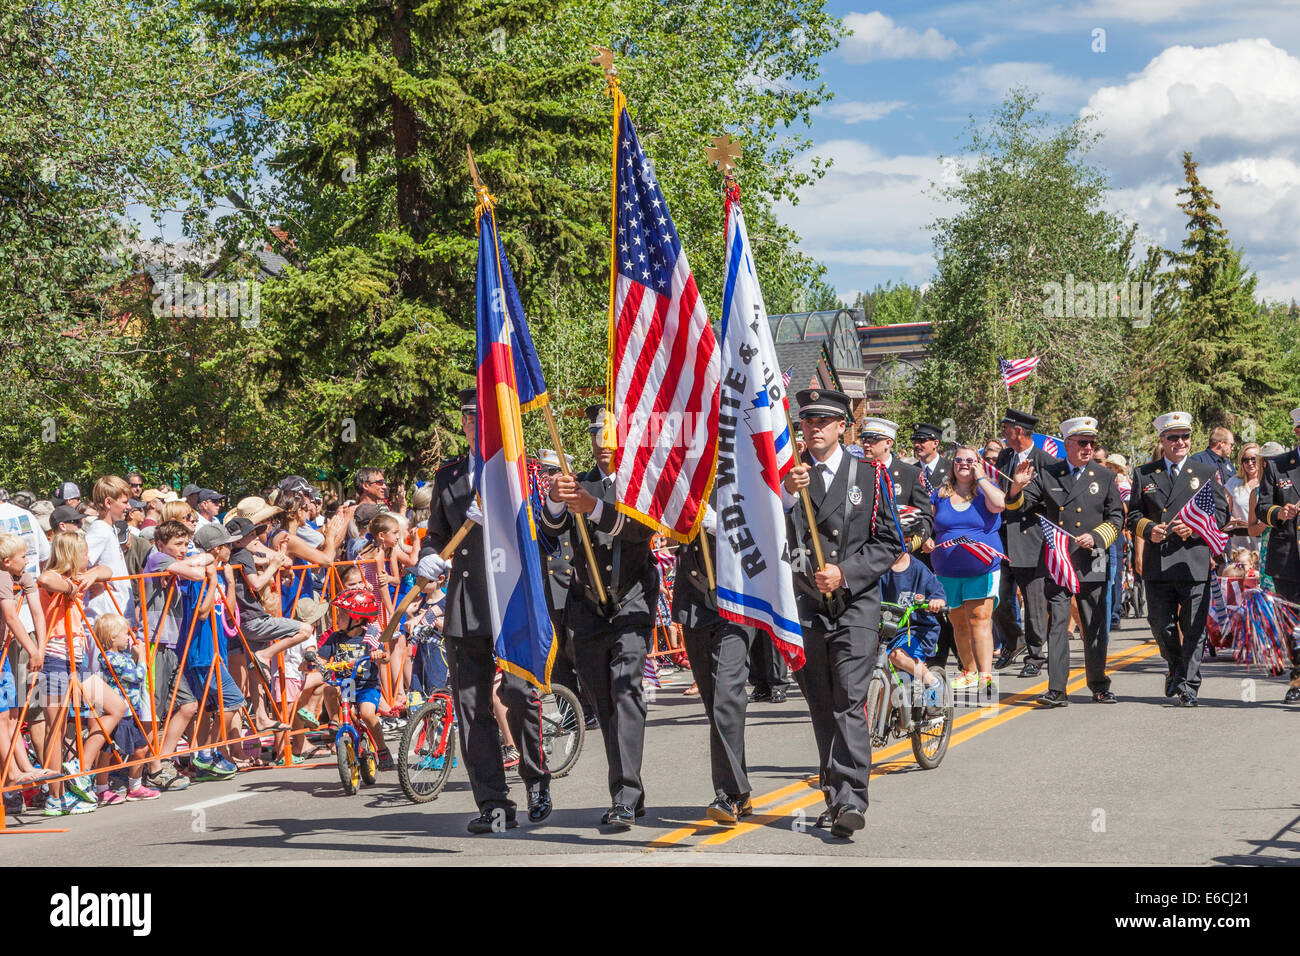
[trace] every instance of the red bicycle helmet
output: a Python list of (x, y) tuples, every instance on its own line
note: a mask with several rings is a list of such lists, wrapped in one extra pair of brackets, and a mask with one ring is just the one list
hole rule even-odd
[(378, 616), (380, 608), (379, 600), (371, 591), (363, 587), (357, 586), (347, 589), (334, 598), (331, 604), (355, 617), (365, 619), (372, 619)]

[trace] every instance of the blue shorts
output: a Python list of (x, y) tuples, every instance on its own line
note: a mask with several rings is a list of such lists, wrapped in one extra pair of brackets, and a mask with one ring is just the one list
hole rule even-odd
[[(0, 673), (0, 710), (9, 710), (17, 708), (18, 701), (14, 677), (7, 655)], [(16, 643), (12, 646), (17, 647)]]
[(195, 699), (200, 701), (200, 713), (205, 709), (212, 712), (217, 710), (217, 689), (220, 688), (221, 698), (221, 709), (228, 713), (243, 707), (246, 702), (238, 686), (226, 668), (224, 662), (220, 662), (218, 671), (213, 673), (205, 701), (204, 688), (208, 680), (210, 666), (187, 667), (185, 673), (187, 684)]
[(939, 631), (937, 626), (922, 628), (910, 627), (905, 631), (906, 639), (897, 646), (915, 660), (923, 662), (933, 655), (937, 646)]
[(371, 703), (378, 711), (382, 703), (382, 693), (379, 687), (367, 687), (365, 688), (358, 688), (356, 692), (356, 702), (359, 708), (363, 703)]
[(969, 601), (980, 601), (992, 597), (996, 608), (999, 598), (1000, 568), (995, 568), (984, 574), (958, 578), (936, 575), (945, 592), (947, 605), (951, 608), (956, 608)]
[[(40, 675), (40, 682), (31, 704), (36, 707), (38, 699), (42, 707), (54, 707), (64, 703), (70, 689), (72, 669), (68, 660), (60, 657), (46, 657)], [(81, 682), (86, 681), (90, 675), (83, 661), (77, 664), (77, 679)]]

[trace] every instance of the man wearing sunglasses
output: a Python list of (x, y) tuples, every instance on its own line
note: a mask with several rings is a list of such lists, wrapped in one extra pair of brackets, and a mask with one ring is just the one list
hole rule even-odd
[[(1300, 543), (1297, 539), (1297, 515), (1300, 511), (1300, 448), (1294, 448), (1288, 453), (1265, 459), (1257, 494), (1256, 519), (1267, 523), (1272, 529), (1268, 544), (1265, 571), (1273, 578), (1276, 592), (1281, 599), (1300, 605)], [(1300, 644), (1293, 629), (1291, 649), (1292, 664), (1290, 686), (1284, 698), (1285, 703), (1300, 703)], [(1290, 412), (1295, 434), (1300, 441), (1300, 407)]]
[(1201, 680), (1200, 664), (1210, 597), (1209, 582), (1215, 563), (1208, 543), (1178, 516), (1181, 509), (1207, 482), (1214, 490), (1214, 522), (1221, 529), (1229, 518), (1227, 495), (1215, 466), (1189, 459), (1192, 417), (1187, 412), (1172, 412), (1156, 418), (1154, 425), (1160, 439), (1160, 457), (1136, 469), (1127, 520), (1135, 535), (1147, 541), (1143, 562), (1143, 574), (1148, 610), (1148, 620), (1168, 669), (1165, 684), (1165, 697), (1177, 697), (1181, 707), (1196, 707)]
[(906, 518), (907, 550), (919, 554), (923, 543), (933, 533), (933, 509), (929, 493), (920, 477), (920, 467), (906, 462), (892, 455), (898, 428), (896, 423), (883, 418), (869, 417), (862, 420), (859, 439), (868, 460), (881, 461), (891, 477), (896, 506), (900, 509), (900, 518)]
[[(1065, 530), (1072, 538), (1069, 556), (1079, 581), (1077, 602), (1084, 645), (1084, 657), (1088, 686), (1095, 703), (1116, 703), (1105, 668), (1110, 626), (1107, 604), (1108, 548), (1120, 535), (1124, 520), (1124, 508), (1113, 472), (1092, 461), (1097, 440), (1097, 420), (1081, 416), (1061, 423), (1067, 459), (1054, 461), (1038, 472), (1027, 464), (1016, 470), (1006, 510), (1036, 517), (1041, 515)], [(1068, 705), (1070, 591), (1055, 582), (1044, 567), (1041, 571), (1048, 610), (1047, 636), (1049, 689), (1037, 699), (1044, 708)]]

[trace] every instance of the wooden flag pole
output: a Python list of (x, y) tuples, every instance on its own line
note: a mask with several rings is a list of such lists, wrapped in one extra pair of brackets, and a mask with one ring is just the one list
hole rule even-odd
[[(817, 527), (814, 510), (808, 489), (804, 487), (800, 492), (806, 516), (811, 533), (817, 567), (818, 572), (824, 571), (826, 566), (822, 544)], [(791, 440), (794, 441), (795, 432), (788, 406), (785, 406), (784, 411)]]
[[(591, 581), (600, 605), (607, 604), (607, 596), (599, 566), (596, 561), (585, 516), (575, 512), (573, 515), (589, 570)], [(545, 418), (557, 456), (561, 473), (567, 477), (571, 474), (563, 448), (562, 441), (549, 402), (543, 408)]]
[(699, 533), (703, 539), (700, 544), (701, 552), (703, 558), (709, 590), (716, 590), (717, 587), (713, 564), (708, 543), (708, 532), (701, 528)]
[[(409, 590), (394, 610), (380, 637), (381, 643), (386, 643), (392, 638), (398, 624), (413, 601), (423, 593), (424, 587), (431, 583), (428, 579), (417, 577), (415, 585)], [(468, 517), (440, 552), (439, 556), (445, 561), (449, 561), (457, 548), (468, 534), (476, 522)]]

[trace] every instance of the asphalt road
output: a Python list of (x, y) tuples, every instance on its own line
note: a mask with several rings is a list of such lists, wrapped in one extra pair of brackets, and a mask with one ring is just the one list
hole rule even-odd
[[(757, 815), (739, 827), (725, 830), (702, 819), (710, 795), (705, 717), (698, 698), (684, 696), (688, 675), (658, 691), (651, 706), (644, 764), (649, 813), (631, 833), (607, 835), (596, 824), (608, 801), (599, 733), (591, 733), (574, 773), (552, 785), (557, 809), (546, 823), (501, 833), (469, 837), (464, 824), (475, 812), (462, 766), (437, 801), (416, 807), (405, 800), (392, 772), (351, 798), (342, 793), (334, 766), (248, 771), (226, 782), (201, 784), (152, 802), (118, 806), (73, 819), (26, 816), (9, 822), (8, 832), (67, 826), (67, 831), (0, 838), (0, 864), (48, 865), (399, 864), (772, 864), (882, 863), (1275, 865), (1300, 863), (1300, 764), (1294, 744), (1300, 709), (1280, 704), (1286, 683), (1222, 658), (1206, 662), (1200, 709), (1177, 709), (1161, 696), (1164, 666), (1144, 626), (1127, 621), (1110, 646), (1117, 706), (1092, 705), (1083, 686), (1081, 647), (1074, 641), (1070, 707), (1042, 712), (1028, 702), (1047, 682), (1003, 676), (997, 709), (959, 714), (948, 756), (936, 771), (918, 769), (905, 740), (877, 752), (866, 829), (849, 843), (812, 827), (822, 798), (808, 779), (815, 771), (815, 747), (804, 704), (796, 690), (784, 705), (750, 705), (747, 746)], [(512, 777), (516, 798), (525, 801), (522, 785)]]

